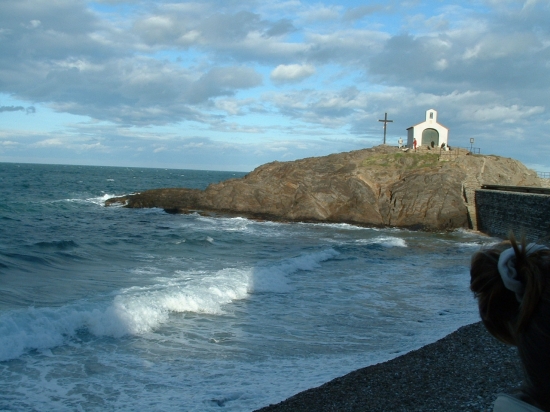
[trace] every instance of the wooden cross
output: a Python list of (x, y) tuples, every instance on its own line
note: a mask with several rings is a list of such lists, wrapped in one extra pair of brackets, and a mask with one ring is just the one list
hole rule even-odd
[(392, 120), (388, 120), (387, 117), (387, 113), (385, 113), (385, 118), (383, 120), (379, 120), (379, 121), (384, 123), (384, 138), (383, 143), (386, 144), (386, 129), (387, 123), (392, 122), (394, 121)]

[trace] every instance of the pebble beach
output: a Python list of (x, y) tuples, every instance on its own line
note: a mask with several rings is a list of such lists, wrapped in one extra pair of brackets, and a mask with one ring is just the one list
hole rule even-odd
[(319, 387), (301, 392), (280, 403), (259, 409), (260, 412), (315, 411), (409, 411), (491, 411), (493, 402), (498, 394), (503, 392), (512, 393), (518, 390), (522, 383), (522, 372), (516, 348), (508, 346), (494, 339), (485, 329), (482, 323), (478, 322), (461, 328), (442, 339), (389, 361), (360, 369), (333, 380)]

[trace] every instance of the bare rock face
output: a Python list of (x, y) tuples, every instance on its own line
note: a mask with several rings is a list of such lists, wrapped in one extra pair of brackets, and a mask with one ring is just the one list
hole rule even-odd
[(374, 148), (288, 162), (273, 162), (259, 167), (242, 179), (233, 179), (208, 186), (204, 191), (192, 189), (156, 189), (133, 195), (108, 200), (105, 204), (124, 203), (126, 207), (160, 207), (172, 212), (198, 211), (227, 213), (267, 219), (291, 221), (343, 222), (373, 226), (391, 226), (427, 230), (442, 230), (468, 227), (468, 213), (465, 195), (465, 189), (473, 190), (484, 184), (542, 186), (537, 174), (515, 160), (493, 156), (467, 155), (465, 151), (444, 152), (423, 150), (405, 152), (395, 147), (379, 146)]

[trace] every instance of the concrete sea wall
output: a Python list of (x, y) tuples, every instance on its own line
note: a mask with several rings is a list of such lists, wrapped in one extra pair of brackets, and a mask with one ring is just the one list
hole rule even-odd
[(475, 192), (475, 200), (477, 212), (477, 222), (478, 230), (489, 235), (505, 239), (511, 230), (518, 238), (524, 234), (529, 241), (542, 241), (546, 243), (550, 241), (550, 190), (544, 188), (537, 193), (525, 193), (500, 189), (496, 190), (485, 187)]

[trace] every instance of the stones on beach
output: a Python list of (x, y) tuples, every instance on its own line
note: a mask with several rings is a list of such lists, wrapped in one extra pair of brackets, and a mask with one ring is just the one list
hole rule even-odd
[(423, 412), (434, 411), (492, 411), (492, 405), (498, 394), (504, 392), (511, 393), (518, 389), (522, 381), (522, 369), (515, 349), (503, 344), (489, 335), (482, 324), (478, 322), (461, 328), (457, 331), (436, 342), (386, 362), (360, 369), (315, 388), (300, 393), (276, 405), (272, 405), (258, 410), (262, 412), (290, 412), (367, 411), (371, 412), (384, 411)]

